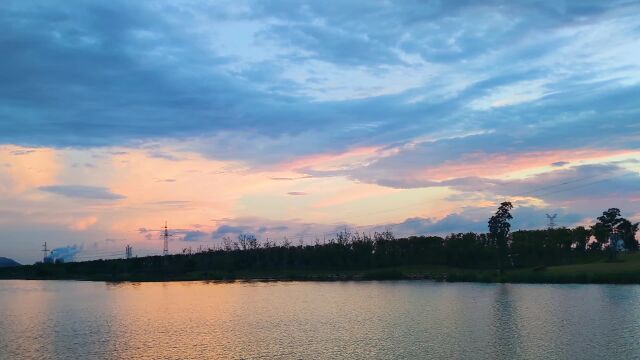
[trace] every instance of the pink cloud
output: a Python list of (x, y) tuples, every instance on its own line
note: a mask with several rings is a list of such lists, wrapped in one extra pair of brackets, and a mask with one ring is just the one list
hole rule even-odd
[(379, 149), (379, 147), (368, 146), (370, 147), (357, 147), (341, 153), (323, 153), (300, 157), (288, 162), (282, 163), (276, 167), (279, 170), (286, 170), (290, 171), (307, 168), (335, 168), (353, 163), (357, 163), (372, 157), (376, 154)]
[(552, 166), (553, 163), (561, 162), (572, 163), (582, 161), (590, 161), (622, 155), (631, 155), (640, 153), (628, 151), (618, 151), (592, 150), (571, 150), (536, 152), (517, 154), (494, 154), (476, 153), (465, 155), (461, 160), (449, 161), (439, 166), (421, 171), (418, 177), (435, 181), (441, 181), (456, 178), (476, 176), (481, 177), (493, 177), (523, 171)]

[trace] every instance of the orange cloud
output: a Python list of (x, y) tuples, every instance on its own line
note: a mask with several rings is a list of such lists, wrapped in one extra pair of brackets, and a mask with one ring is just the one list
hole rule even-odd
[(22, 193), (32, 188), (52, 183), (60, 171), (61, 167), (57, 159), (57, 154), (55, 150), (46, 148), (39, 148), (35, 149), (22, 147), (11, 145), (0, 146), (0, 190), (13, 193)]
[[(248, 171), (239, 163), (211, 160), (194, 153), (181, 152), (178, 160), (150, 156), (142, 150), (129, 150), (126, 155), (112, 157), (112, 176), (107, 186), (113, 191), (127, 197), (115, 206), (119, 209), (119, 215), (126, 212), (127, 216), (119, 216), (113, 229), (118, 231), (136, 229), (142, 227), (158, 227), (164, 220), (168, 220), (173, 227), (190, 227), (194, 224), (207, 226), (211, 218), (234, 217), (245, 215), (238, 206), (239, 202), (252, 194), (270, 194), (277, 193), (286, 194), (291, 183), (284, 181), (273, 181), (274, 177), (294, 177), (300, 174), (289, 172)], [(166, 153), (174, 153), (167, 149)]]
[(352, 184), (344, 189), (334, 193), (330, 196), (315, 204), (314, 205), (315, 208), (323, 208), (341, 205), (359, 200), (396, 192), (399, 190), (381, 186), (368, 184), (358, 184)]
[(70, 229), (76, 231), (83, 231), (87, 229), (93, 225), (97, 223), (98, 219), (94, 216), (90, 216), (82, 218), (73, 221), (69, 226)]

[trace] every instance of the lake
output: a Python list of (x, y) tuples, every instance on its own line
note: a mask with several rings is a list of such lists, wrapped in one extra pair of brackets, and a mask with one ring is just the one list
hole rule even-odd
[(252, 358), (315, 359), (417, 359), (627, 359), (640, 358), (640, 286), (602, 285), (542, 285), (439, 283), (424, 281), (356, 282), (256, 282), (215, 283), (211, 282), (119, 283), (60, 281), (8, 281), (0, 281), (0, 359), (227, 359)]

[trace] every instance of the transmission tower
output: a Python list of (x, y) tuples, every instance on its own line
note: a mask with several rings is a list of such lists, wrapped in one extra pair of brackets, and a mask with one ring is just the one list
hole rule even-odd
[(46, 263), (47, 261), (48, 254), (49, 250), (47, 247), (47, 243), (45, 242), (44, 242), (42, 251), (43, 253), (43, 263)]
[(554, 229), (556, 225), (555, 220), (557, 216), (557, 214), (555, 213), (553, 214), (546, 214), (546, 216), (548, 220), (548, 228), (550, 229)]
[(167, 223), (165, 220), (165, 224), (162, 230), (162, 235), (164, 244), (163, 251), (163, 256), (169, 255), (168, 254), (168, 245), (169, 235)]
[(125, 251), (126, 255), (126, 259), (131, 259), (133, 257), (132, 254), (132, 247), (130, 245), (126, 245)]
[(175, 233), (170, 233), (168, 227), (166, 220), (165, 223), (160, 229), (153, 229), (141, 228), (141, 231), (146, 232), (159, 232), (160, 236), (163, 241), (163, 256), (169, 255), (168, 242), (171, 237), (177, 236), (178, 232), (189, 231), (189, 229), (171, 229)]

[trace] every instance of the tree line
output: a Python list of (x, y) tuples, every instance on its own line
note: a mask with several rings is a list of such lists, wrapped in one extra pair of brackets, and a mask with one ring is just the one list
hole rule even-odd
[(438, 265), (474, 269), (497, 269), (501, 272), (506, 269), (568, 264), (609, 259), (615, 261), (617, 250), (612, 241), (622, 241), (627, 251), (638, 251), (638, 243), (635, 237), (639, 225), (622, 217), (619, 209), (614, 208), (606, 210), (591, 227), (558, 228), (541, 230), (520, 230), (511, 232), (512, 204), (505, 201), (488, 221), (488, 233), (453, 233), (446, 236), (415, 236), (396, 238), (390, 230), (372, 234), (343, 231), (328, 241), (311, 244), (292, 244), (287, 240), (279, 244), (270, 241), (260, 242), (253, 234), (240, 234), (236, 239), (224, 238), (219, 248), (194, 251), (186, 248), (182, 254), (124, 259), (59, 264), (68, 274), (167, 274), (171, 275), (198, 272), (208, 272), (229, 274), (247, 272), (255, 274), (283, 273), (289, 271), (345, 271), (419, 265)]

